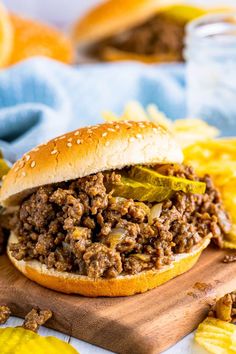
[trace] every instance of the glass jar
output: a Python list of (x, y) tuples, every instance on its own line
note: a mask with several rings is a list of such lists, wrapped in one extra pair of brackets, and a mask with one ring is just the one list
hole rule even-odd
[(185, 57), (187, 64), (187, 98), (188, 116), (202, 118), (210, 124), (214, 125), (220, 129), (223, 135), (230, 136), (236, 135), (236, 13), (227, 14), (207, 15), (202, 17), (192, 22), (187, 26), (187, 30), (185, 50)]

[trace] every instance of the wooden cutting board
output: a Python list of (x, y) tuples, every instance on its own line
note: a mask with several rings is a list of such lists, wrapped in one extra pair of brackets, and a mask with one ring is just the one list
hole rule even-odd
[(6, 256), (0, 257), (0, 304), (9, 304), (13, 314), (22, 317), (33, 307), (48, 308), (52, 310), (54, 314), (53, 319), (48, 322), (49, 327), (110, 350), (124, 354), (142, 354), (159, 353), (172, 345), (193, 330), (206, 315), (210, 304), (216, 296), (221, 296), (236, 289), (236, 263), (224, 264), (222, 261), (226, 252), (209, 247), (202, 255), (196, 266), (188, 272), (149, 292), (125, 298), (89, 298), (62, 294), (43, 288), (27, 279), (15, 270)]

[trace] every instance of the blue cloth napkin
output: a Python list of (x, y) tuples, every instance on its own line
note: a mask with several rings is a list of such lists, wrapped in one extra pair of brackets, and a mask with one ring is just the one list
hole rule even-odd
[(6, 70), (0, 71), (0, 139), (10, 142), (18, 157), (36, 145), (60, 134), (85, 125), (95, 124), (103, 120), (101, 114), (104, 110), (109, 110), (118, 114), (122, 112), (125, 104), (131, 100), (137, 100), (145, 106), (154, 102), (169, 117), (174, 119), (185, 116), (185, 92), (184, 69), (183, 65), (149, 66), (131, 62), (111, 64), (97, 64), (71, 67), (46, 58), (32, 58)]

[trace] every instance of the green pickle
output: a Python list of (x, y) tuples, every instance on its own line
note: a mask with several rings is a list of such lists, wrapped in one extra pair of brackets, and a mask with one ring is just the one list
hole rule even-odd
[(173, 191), (182, 191), (186, 193), (200, 194), (204, 194), (206, 189), (206, 184), (203, 182), (194, 181), (182, 178), (171, 176), (166, 176), (159, 173), (147, 167), (139, 166), (132, 167), (130, 172), (129, 177), (141, 183), (149, 184), (156, 187), (160, 188), (169, 189)]
[(163, 186), (158, 187), (154, 185), (145, 182), (145, 183), (140, 182), (127, 177), (121, 177), (121, 183), (113, 185), (113, 196), (117, 196), (140, 201), (156, 202), (160, 202), (167, 199), (171, 197), (173, 191), (168, 187), (161, 187)]

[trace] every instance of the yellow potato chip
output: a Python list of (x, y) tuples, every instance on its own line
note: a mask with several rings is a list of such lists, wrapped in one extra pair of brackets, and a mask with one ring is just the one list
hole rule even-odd
[(125, 107), (123, 113), (119, 116), (111, 112), (103, 112), (103, 118), (107, 121), (121, 121), (125, 120), (142, 121), (151, 121), (155, 123), (163, 126), (172, 132), (182, 147), (185, 147), (190, 145), (197, 141), (200, 141), (217, 137), (219, 135), (219, 131), (214, 127), (210, 126), (204, 121), (200, 119), (190, 119), (192, 118), (184, 119), (180, 119), (173, 121), (167, 118), (164, 113), (160, 111), (156, 105), (152, 104), (147, 106), (146, 111), (141, 104), (135, 101), (130, 101)]
[(205, 348), (208, 352), (216, 354), (230, 354), (236, 352), (236, 326), (234, 325), (212, 317), (207, 317), (199, 326), (195, 334), (195, 338), (196, 342)]
[(8, 328), (0, 328), (0, 342), (1, 354), (56, 354), (60, 353), (67, 354), (79, 354), (76, 350), (68, 344), (56, 338), (52, 337), (42, 337), (37, 334), (33, 332), (20, 327), (16, 328), (6, 327)]
[(196, 172), (202, 175), (206, 173), (211, 175), (216, 185), (220, 190), (225, 207), (231, 217), (233, 224), (231, 232), (227, 235), (223, 246), (226, 248), (236, 249), (236, 138), (232, 139), (205, 140), (205, 141), (196, 143), (184, 149), (185, 162), (191, 165), (195, 168)]

